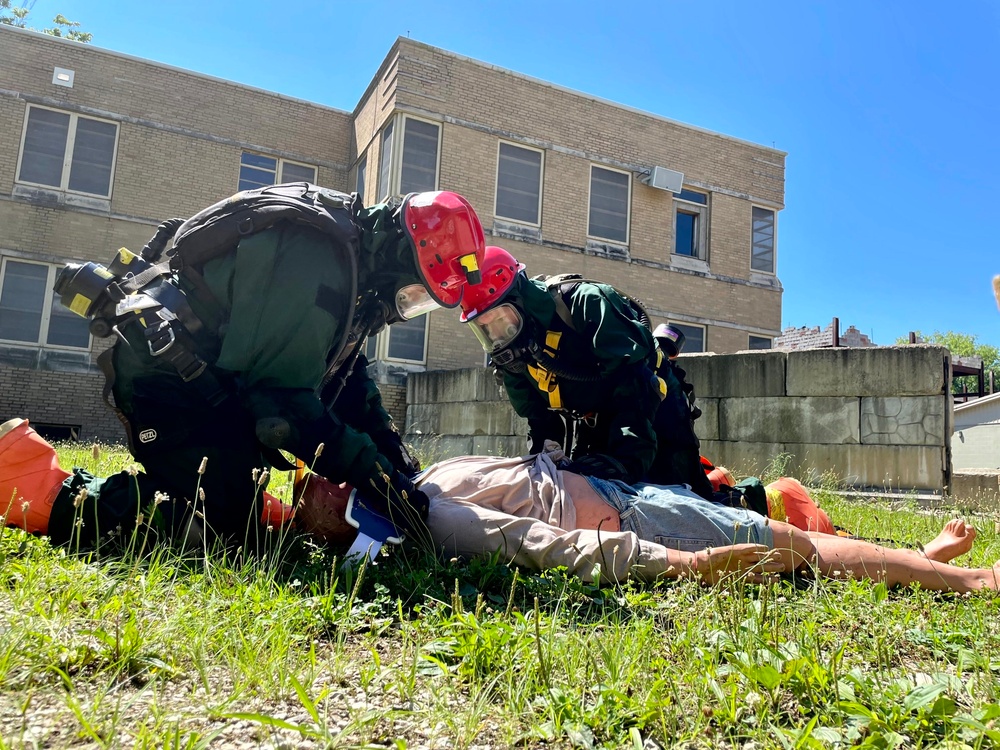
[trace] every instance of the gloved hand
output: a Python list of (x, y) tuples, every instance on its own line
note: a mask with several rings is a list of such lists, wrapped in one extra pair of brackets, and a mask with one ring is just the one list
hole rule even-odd
[(358, 490), (375, 510), (390, 520), (403, 532), (413, 532), (423, 527), (427, 519), (429, 508), (429, 498), (423, 491), (419, 490), (410, 478), (398, 470), (393, 469), (390, 473), (381, 473), (370, 479), (368, 487), (359, 486)]
[(607, 480), (619, 480), (627, 482), (631, 479), (623, 465), (611, 456), (604, 454), (587, 454), (570, 462), (564, 469), (579, 474)]
[(383, 429), (371, 435), (380, 454), (388, 459), (394, 468), (409, 477), (415, 476), (421, 469), (419, 462), (409, 452), (403, 442), (399, 433), (392, 429)]

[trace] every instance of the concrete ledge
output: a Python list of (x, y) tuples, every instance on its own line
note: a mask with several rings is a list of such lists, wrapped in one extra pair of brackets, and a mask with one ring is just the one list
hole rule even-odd
[(914, 489), (938, 493), (943, 492), (944, 470), (944, 449), (940, 447), (917, 446), (827, 445), (784, 443), (753, 443), (730, 441), (702, 441), (702, 453), (716, 463), (741, 472), (759, 476), (773, 460), (783, 454), (789, 454), (784, 464), (783, 472), (806, 483), (814, 482), (824, 475), (851, 487), (884, 489), (889, 491)]
[(508, 403), (496, 401), (426, 404), (415, 404), (408, 406), (406, 420), (406, 434), (422, 433), (426, 435), (498, 435), (507, 436), (517, 434), (514, 423), (515, 414)]
[(953, 473), (949, 494), (954, 500), (984, 502), (1000, 507), (1000, 470), (992, 469), (967, 469)]
[(464, 402), (475, 401), (507, 401), (506, 394), (502, 395), (490, 369), (484, 368), (468, 368), (459, 370), (437, 371), (410, 374), (407, 380), (407, 401), (408, 405)]
[(696, 406), (702, 410), (702, 414), (695, 422), (695, 431), (699, 438), (703, 440), (719, 440), (719, 399), (711, 398), (696, 398)]
[(735, 354), (714, 355), (710, 354), (680, 355), (679, 364), (687, 372), (687, 380), (694, 385), (696, 397), (699, 393), (716, 398), (763, 396), (780, 396), (785, 395), (786, 353), (781, 351), (754, 351)]
[(787, 397), (770, 397), (766, 398), (738, 398), (723, 400), (719, 406), (719, 438), (728, 441), (766, 442), (780, 436), (783, 443), (856, 444), (860, 442), (859, 425), (859, 400), (855, 398), (826, 397), (793, 398)]
[(950, 361), (949, 351), (944, 347), (925, 345), (909, 345), (892, 347), (795, 350), (787, 353), (787, 396), (900, 396), (945, 394), (946, 374)]

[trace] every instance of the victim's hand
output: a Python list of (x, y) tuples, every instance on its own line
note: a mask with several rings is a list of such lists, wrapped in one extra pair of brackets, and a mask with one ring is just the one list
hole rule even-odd
[(704, 584), (714, 584), (733, 573), (745, 573), (750, 581), (759, 583), (763, 581), (767, 575), (783, 572), (785, 567), (777, 558), (776, 552), (765, 545), (745, 543), (705, 549), (695, 552), (692, 563), (692, 574), (701, 578)]

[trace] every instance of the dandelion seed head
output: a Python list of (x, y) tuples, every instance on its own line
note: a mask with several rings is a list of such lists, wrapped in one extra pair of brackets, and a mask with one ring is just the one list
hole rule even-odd
[(140, 512), (140, 513), (137, 514), (136, 519), (136, 527), (141, 526), (145, 519), (144, 514)]
[(92, 446), (92, 457), (94, 461), (99, 460), (100, 456), (100, 449), (98, 444), (94, 443)]
[(201, 462), (197, 473), (200, 475), (204, 475), (207, 465), (207, 456), (201, 459)]
[(269, 480), (270, 476), (268, 469), (264, 469), (260, 476), (258, 482), (258, 486), (262, 486), (266, 485)]

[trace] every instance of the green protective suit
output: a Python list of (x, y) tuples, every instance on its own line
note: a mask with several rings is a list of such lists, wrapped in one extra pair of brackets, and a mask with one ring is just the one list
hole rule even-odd
[(581, 418), (575, 422), (574, 461), (593, 454), (608, 456), (624, 468), (624, 476), (612, 476), (631, 482), (642, 480), (654, 459), (657, 444), (651, 421), (660, 400), (659, 382), (655, 375), (656, 347), (650, 331), (640, 322), (624, 297), (607, 284), (584, 282), (562, 287), (561, 295), (570, 319), (565, 322), (557, 311), (555, 299), (542, 281), (520, 278), (510, 301), (525, 314), (526, 328), (534, 328), (533, 337), (540, 346), (554, 333), (560, 334), (557, 348), (548, 350), (555, 366), (530, 366), (523, 372), (503, 371), (503, 381), (514, 410), (529, 421), (529, 451), (540, 451), (546, 438), (565, 443), (564, 414)]
[[(155, 491), (168, 494), (172, 501), (157, 508), (176, 532), (203, 496), (205, 523), (220, 537), (242, 541), (259, 517), (263, 494), (253, 475), (279, 459), (274, 447), (285, 449), (331, 480), (366, 488), (398, 470), (409, 474), (414, 468), (360, 355), (351, 367), (350, 356), (368, 328), (364, 314), (375, 293), (391, 301), (399, 286), (418, 282), (412, 248), (391, 220), (393, 205), (381, 204), (354, 212), (359, 251), (339, 245), (316, 228), (284, 221), (241, 240), (236, 250), (206, 262), (201, 274), (224, 321), (217, 337), (196, 336), (197, 350), (210, 364), (211, 373), (229, 395), (214, 407), (193, 382), (184, 382), (172, 366), (150, 355), (141, 325), (126, 325), (112, 352), (114, 401), (129, 422), (131, 450), (146, 472), (137, 477), (100, 479), (79, 475), (69, 478), (51, 519), (54, 541), (65, 541), (72, 509), (71, 496), (86, 485), (92, 526), (80, 538), (85, 545), (150, 503)], [(284, 436), (269, 448), (259, 440), (261, 420), (285, 426)], [(198, 318), (207, 319), (204, 302), (181, 277), (176, 283), (185, 292)], [(208, 457), (206, 472), (197, 474), (203, 457)]]

